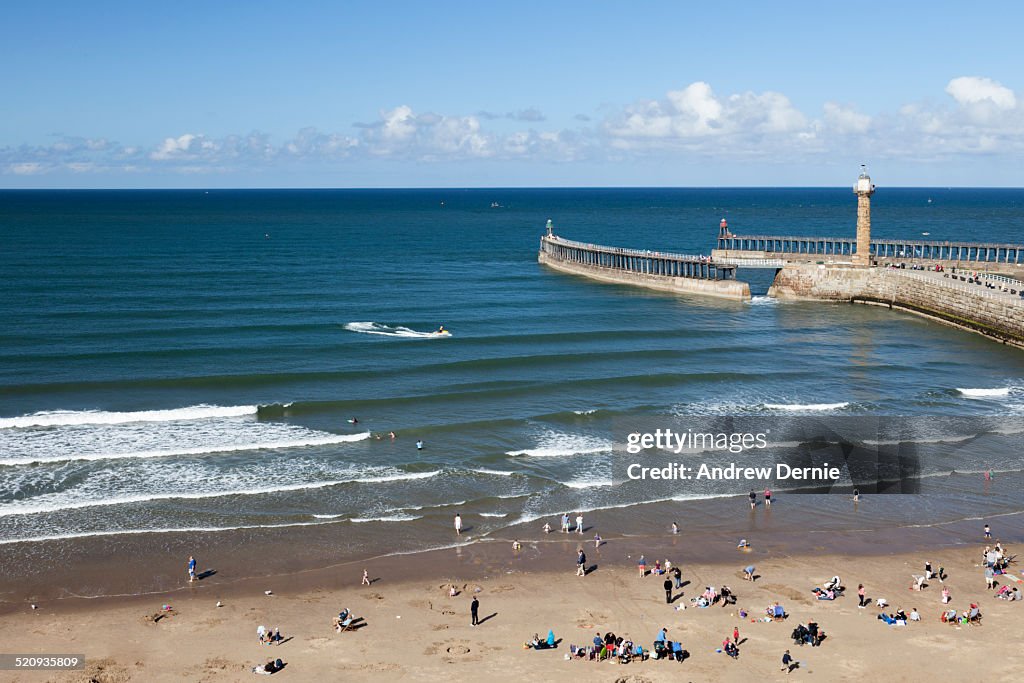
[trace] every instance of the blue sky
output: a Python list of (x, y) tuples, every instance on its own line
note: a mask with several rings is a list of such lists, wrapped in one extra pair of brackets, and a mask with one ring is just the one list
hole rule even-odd
[(854, 180), (859, 163), (868, 163), (879, 185), (1023, 186), (1024, 182), (1024, 59), (1019, 34), (1024, 6), (1008, 3), (683, 3), (548, 2), (224, 3), (50, 2), (7, 4), (0, 28), (0, 187), (283, 187), (847, 185)]

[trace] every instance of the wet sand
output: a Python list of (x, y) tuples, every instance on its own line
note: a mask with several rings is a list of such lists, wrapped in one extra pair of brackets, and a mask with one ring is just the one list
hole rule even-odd
[[(464, 512), (465, 532), (456, 538), (449, 517), (439, 515), (418, 524), (345, 524), (209, 533), (196, 532), (105, 536), (54, 541), (0, 545), (0, 616), (26, 604), (112, 596), (181, 593), (187, 557), (195, 554), (202, 568), (218, 572), (204, 584), (225, 591), (244, 579), (294, 575), (311, 588), (333, 589), (345, 584), (336, 577), (360, 574), (363, 563), (386, 567), (389, 580), (414, 579), (428, 556), (432, 574), (453, 571), (473, 574), (481, 567), (504, 571), (560, 570), (571, 563), (579, 535), (542, 534), (544, 520), (557, 529), (559, 520), (551, 517), (481, 533), (490, 519)], [(975, 543), (984, 522), (976, 517), (950, 523), (930, 523), (927, 509), (919, 512), (921, 524), (889, 523), (893, 510), (914, 508), (928, 501), (918, 496), (871, 496), (856, 506), (841, 496), (800, 496), (784, 496), (769, 509), (761, 505), (752, 513), (743, 498), (657, 503), (585, 513), (584, 542), (591, 548), (596, 533), (609, 542), (610, 559), (620, 562), (635, 552), (649, 552), (660, 547), (691, 562), (715, 563), (731, 552), (738, 538), (751, 538), (762, 552), (784, 555), (842, 554), (855, 557)], [(1019, 513), (986, 516), (1006, 543), (1024, 543)], [(536, 551), (513, 559), (502, 551), (515, 539), (535, 544)], [(681, 523), (678, 537), (667, 533), (671, 520)], [(444, 550), (423, 555), (430, 547)]]

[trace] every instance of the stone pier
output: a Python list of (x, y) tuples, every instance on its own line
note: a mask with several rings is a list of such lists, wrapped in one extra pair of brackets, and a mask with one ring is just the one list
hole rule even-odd
[(611, 247), (567, 240), (550, 233), (542, 237), (538, 257), (540, 263), (559, 271), (582, 276), (603, 282), (638, 286), (654, 290), (683, 294), (691, 294), (741, 301), (750, 300), (749, 284), (735, 279), (736, 267), (730, 264), (721, 264), (698, 256)]

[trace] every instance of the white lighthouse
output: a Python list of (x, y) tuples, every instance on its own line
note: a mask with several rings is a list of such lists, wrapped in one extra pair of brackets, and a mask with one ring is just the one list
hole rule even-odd
[(861, 165), (862, 170), (853, 189), (858, 199), (856, 241), (856, 252), (853, 257), (854, 266), (870, 267), (870, 229), (871, 225), (870, 206), (870, 197), (875, 193), (875, 187), (872, 183), (865, 166)]

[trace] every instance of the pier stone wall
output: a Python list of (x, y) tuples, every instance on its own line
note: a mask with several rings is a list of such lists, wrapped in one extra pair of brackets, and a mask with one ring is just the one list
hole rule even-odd
[(540, 263), (559, 271), (582, 276), (603, 282), (639, 286), (655, 290), (684, 294), (694, 294), (740, 301), (750, 300), (750, 291), (748, 283), (736, 280), (719, 280), (668, 276), (626, 271), (618, 269), (563, 261), (541, 251), (538, 257)]
[(967, 284), (943, 278), (941, 274), (881, 268), (858, 268), (803, 264), (788, 264), (778, 272), (768, 295), (783, 299), (844, 301), (881, 305), (910, 312), (958, 327), (970, 330), (1012, 345), (1024, 348), (1024, 301), (1017, 297), (992, 291), (980, 285)]

